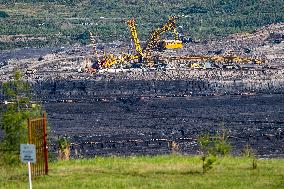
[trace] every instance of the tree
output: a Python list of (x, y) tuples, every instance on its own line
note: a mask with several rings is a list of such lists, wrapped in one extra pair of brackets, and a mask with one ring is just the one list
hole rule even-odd
[(231, 149), (231, 145), (229, 144), (228, 137), (224, 124), (224, 120), (221, 123), (221, 132), (214, 135), (215, 136), (210, 136), (209, 134), (203, 135), (198, 138), (198, 143), (200, 148), (203, 172), (204, 173), (213, 168), (213, 163), (217, 160), (217, 156), (225, 156), (230, 154)]
[(27, 118), (35, 116), (40, 114), (40, 106), (32, 106), (31, 101), (31, 96), (29, 92), (29, 84), (22, 80), (22, 74), (18, 71), (16, 71), (12, 80), (8, 82), (4, 82), (2, 85), (2, 93), (4, 97), (4, 105), (2, 105), (0, 116), (0, 127), (4, 132), (4, 137), (2, 143), (1, 141), (0, 149), (3, 155), (2, 157), (4, 161), (9, 164), (15, 164), (19, 163), (20, 143), (27, 143)]
[(216, 158), (216, 154), (214, 148), (214, 144), (212, 141), (212, 140), (208, 134), (207, 135), (203, 135), (198, 138), (198, 141), (200, 149), (202, 154), (201, 153), (202, 167), (203, 173), (205, 173), (209, 170), (213, 168), (213, 163), (217, 160)]

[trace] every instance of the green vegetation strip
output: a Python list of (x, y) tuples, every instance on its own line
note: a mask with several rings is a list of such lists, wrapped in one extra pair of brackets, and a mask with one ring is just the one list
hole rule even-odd
[[(94, 0), (87, 1), (77, 0), (63, 0), (59, 1), (49, 0), (18, 0), (14, 1), (4, 0), (0, 0), (0, 35), (7, 36), (13, 36), (18, 39), (14, 40), (0, 39), (4, 42), (0, 45), (0, 50), (15, 48), (53, 46), (65, 44), (72, 44), (76, 43), (85, 44), (89, 43), (84, 34), (91, 30), (96, 35), (97, 41), (101, 42), (120, 41), (130, 42), (129, 37), (129, 32), (125, 21), (134, 17), (137, 21), (137, 27), (140, 40), (145, 40), (149, 37), (149, 32), (165, 23), (170, 15), (187, 15), (188, 17), (177, 20), (178, 31), (186, 36), (190, 36), (194, 39), (206, 39), (218, 36), (225, 36), (229, 34), (241, 32), (250, 32), (262, 26), (273, 23), (284, 22), (284, 16), (283, 12), (284, 8), (283, 0), (260, 1), (254, 0), (241, 0), (237, 1), (227, 0), (190, 0), (180, 0), (176, 1), (164, 0), (159, 1), (131, 0), (102, 0), (98, 1)], [(31, 35), (38, 38), (24, 38)], [(23, 35), (22, 39), (19, 35)]]
[[(33, 187), (39, 189), (57, 188), (64, 189), (82, 188), (86, 189), (101, 188), (176, 188), (208, 188), (212, 189), (217, 188), (228, 188), (232, 189), (243, 188), (284, 188), (284, 159), (262, 159), (257, 161), (258, 165), (256, 169), (252, 169), (252, 159), (236, 157), (231, 157), (219, 158), (211, 170), (204, 174), (202, 172), (201, 162), (200, 157), (195, 156), (169, 155), (163, 156), (155, 156), (151, 157), (147, 156), (135, 157), (98, 157), (94, 159), (87, 159), (56, 162), (50, 163), (50, 172), (48, 176), (44, 176), (33, 180)], [(0, 188), (19, 189), (28, 187), (28, 181), (25, 164), (19, 169), (15, 170), (2, 167), (0, 169)]]

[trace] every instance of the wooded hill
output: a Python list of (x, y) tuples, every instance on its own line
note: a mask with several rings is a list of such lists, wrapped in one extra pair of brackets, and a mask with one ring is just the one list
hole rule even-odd
[(169, 15), (188, 15), (188, 17), (179, 19), (177, 24), (179, 32), (196, 40), (228, 35), (229, 34), (241, 32), (250, 32), (262, 26), (273, 23), (284, 22), (284, 4), (283, 0), (205, 0), (201, 1), (197, 0), (56, 0), (0, 0), (0, 50), (18, 47), (36, 47), (60, 45), (71, 43), (80, 43), (84, 44), (89, 43), (87, 32), (92, 31), (100, 42), (121, 41), (129, 41), (129, 32), (125, 21), (130, 18), (136, 18), (140, 40), (146, 40), (150, 31), (166, 22)]

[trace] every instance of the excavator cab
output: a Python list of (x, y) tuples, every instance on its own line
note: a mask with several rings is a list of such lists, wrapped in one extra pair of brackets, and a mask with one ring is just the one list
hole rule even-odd
[[(184, 41), (180, 40), (180, 35), (177, 31), (175, 23), (174, 17), (170, 17), (169, 20), (170, 22), (166, 23), (165, 26), (170, 28), (172, 28), (168, 30), (171, 31), (174, 36), (174, 38), (175, 39), (171, 40), (166, 39), (161, 41), (159, 45), (160, 46), (160, 50), (171, 49), (179, 49), (183, 47), (183, 42)], [(165, 32), (169, 29), (164, 29), (166, 30), (162, 32)]]
[(183, 47), (183, 45), (182, 41), (178, 40), (163, 40), (162, 42), (161, 40), (160, 46), (160, 50), (171, 49), (178, 49)]
[[(179, 38), (179, 34), (176, 29), (176, 24), (175, 20), (178, 18), (174, 16), (171, 16), (167, 22), (163, 25), (160, 27), (153, 30), (150, 34), (149, 38), (146, 43), (146, 46), (142, 49), (139, 41), (136, 27), (135, 20), (133, 19), (128, 20), (127, 23), (129, 27), (131, 33), (131, 37), (134, 43), (137, 54), (137, 58), (135, 58), (141, 62), (147, 62), (146, 64), (151, 67), (151, 65), (155, 64), (153, 61), (152, 52), (154, 49), (162, 51), (162, 50), (169, 49), (178, 49), (183, 47), (183, 43)], [(168, 31), (172, 32), (174, 35), (174, 39), (172, 40), (161, 40), (161, 35)]]

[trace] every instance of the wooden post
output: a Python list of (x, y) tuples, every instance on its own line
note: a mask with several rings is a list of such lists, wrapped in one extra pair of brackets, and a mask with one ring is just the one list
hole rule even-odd
[(31, 134), (31, 120), (32, 119), (28, 118), (28, 143), (31, 144), (31, 137), (32, 139)]
[(48, 152), (47, 145), (47, 141), (46, 137), (47, 139), (46, 126), (46, 112), (44, 112), (43, 115), (43, 120), (44, 134), (43, 139), (44, 137), (44, 150), (45, 166), (45, 174), (48, 174)]

